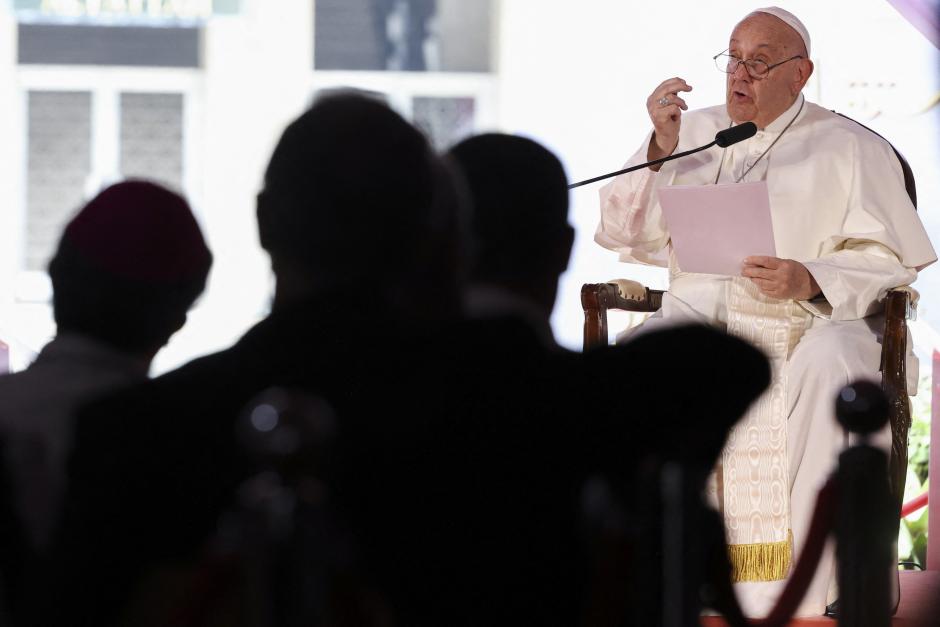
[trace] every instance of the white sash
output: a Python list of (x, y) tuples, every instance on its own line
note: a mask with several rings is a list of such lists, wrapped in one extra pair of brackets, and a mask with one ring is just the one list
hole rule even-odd
[(749, 342), (763, 351), (771, 362), (772, 378), (770, 386), (731, 431), (722, 454), (717, 474), (718, 499), (725, 522), (734, 581), (770, 581), (784, 579), (789, 571), (792, 553), (792, 541), (790, 528), (789, 477), (787, 446), (787, 383), (784, 375), (786, 359), (802, 335), (810, 319), (809, 315), (793, 301), (777, 299), (763, 295), (749, 279), (736, 277), (727, 283), (728, 332)]

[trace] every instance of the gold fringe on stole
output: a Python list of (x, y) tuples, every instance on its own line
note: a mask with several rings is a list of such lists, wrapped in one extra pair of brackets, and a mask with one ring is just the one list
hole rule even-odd
[(791, 562), (792, 548), (792, 531), (788, 531), (787, 540), (778, 542), (728, 545), (729, 556), (732, 567), (732, 582), (750, 581), (774, 581), (784, 579), (788, 574)]

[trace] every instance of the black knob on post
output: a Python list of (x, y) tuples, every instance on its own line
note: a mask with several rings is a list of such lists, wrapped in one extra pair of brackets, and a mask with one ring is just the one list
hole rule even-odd
[(839, 391), (836, 401), (836, 413), (839, 423), (848, 430), (857, 434), (866, 435), (879, 430), (887, 423), (889, 406), (888, 399), (879, 385), (873, 382), (861, 380), (849, 384)]
[[(889, 627), (891, 623), (890, 575), (892, 566), (892, 543), (897, 537), (897, 511), (892, 505), (888, 480), (888, 457), (882, 450), (862, 442), (847, 449), (840, 454), (837, 478), (839, 497), (835, 520), (836, 551), (839, 592), (839, 624), (860, 627)], [(872, 433), (884, 427), (888, 419), (889, 403), (880, 385), (869, 381), (856, 381), (840, 390), (836, 402), (836, 412), (839, 423), (848, 430), (862, 436)]]

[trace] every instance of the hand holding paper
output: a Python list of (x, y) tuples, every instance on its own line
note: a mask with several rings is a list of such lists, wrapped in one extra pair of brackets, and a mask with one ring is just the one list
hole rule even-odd
[(744, 259), (744, 267), (741, 275), (751, 279), (763, 294), (780, 299), (808, 300), (818, 295), (821, 291), (819, 285), (803, 264), (793, 260), (767, 256), (751, 256)]

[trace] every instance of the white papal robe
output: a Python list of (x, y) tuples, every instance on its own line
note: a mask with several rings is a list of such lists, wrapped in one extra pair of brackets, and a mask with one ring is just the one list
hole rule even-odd
[[(691, 320), (710, 323), (750, 338), (766, 331), (759, 315), (742, 318), (737, 313), (752, 300), (751, 314), (769, 305), (778, 306), (785, 333), (777, 332), (780, 360), (775, 366), (775, 383), (758, 404), (779, 405), (785, 421), (781, 426), (786, 439), (785, 478), (789, 483), (789, 521), (795, 555), (802, 549), (818, 488), (831, 471), (846, 440), (833, 414), (837, 389), (860, 377), (877, 379), (880, 355), (881, 303), (888, 289), (912, 283), (918, 271), (936, 260), (934, 249), (905, 190), (901, 167), (889, 144), (867, 129), (805, 100), (800, 95), (788, 110), (751, 138), (723, 150), (717, 147), (664, 164), (658, 173), (645, 169), (619, 176), (601, 189), (601, 219), (594, 239), (603, 246), (619, 252), (621, 261), (669, 266), (670, 285), (661, 310), (642, 326), (647, 328)], [(803, 262), (823, 291), (821, 297), (808, 302), (786, 302), (761, 296), (746, 278), (685, 273), (677, 264), (656, 190), (664, 186), (763, 181), (767, 181), (777, 256)], [(677, 153), (711, 142), (717, 132), (732, 125), (724, 105), (683, 113)], [(828, 549), (796, 615), (821, 615), (834, 596), (834, 558)], [(762, 616), (771, 609), (786, 580), (736, 583), (736, 591), (748, 616)], [(625, 167), (646, 161), (649, 135)], [(891, 441), (887, 429), (877, 440), (887, 451)], [(910, 382), (916, 386), (916, 366), (908, 369)], [(729, 543), (733, 544), (734, 530), (729, 528)]]

